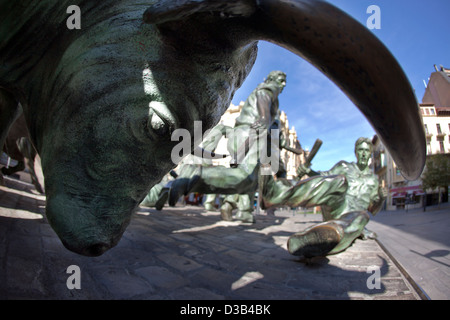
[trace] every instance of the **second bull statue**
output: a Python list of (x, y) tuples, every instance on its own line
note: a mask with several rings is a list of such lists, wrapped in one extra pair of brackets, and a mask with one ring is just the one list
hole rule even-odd
[[(256, 60), (258, 40), (266, 40), (284, 47), (310, 62), (336, 83), (367, 118), (387, 147), (406, 178), (415, 179), (421, 174), (425, 160), (425, 138), (413, 91), (400, 66), (383, 44), (364, 27), (345, 13), (327, 2), (311, 0), (213, 0), (146, 1), (124, 0), (109, 1), (76, 0), (64, 1), (0, 0), (0, 144), (22, 107), (33, 142), (41, 157), (47, 198), (46, 217), (66, 248), (83, 255), (98, 256), (117, 244), (130, 221), (132, 214), (152, 186), (176, 165), (170, 161), (171, 150), (177, 142), (171, 141), (171, 133), (179, 127), (193, 132), (194, 121), (202, 121), (203, 130), (213, 127), (228, 107), (235, 91), (240, 87)], [(81, 10), (81, 29), (69, 30), (66, 26), (66, 7), (77, 4)]]

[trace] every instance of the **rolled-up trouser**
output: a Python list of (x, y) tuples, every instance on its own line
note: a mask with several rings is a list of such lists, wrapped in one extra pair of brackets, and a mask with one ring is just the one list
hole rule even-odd
[(306, 207), (323, 206), (333, 212), (344, 210), (345, 206), (345, 194), (347, 190), (348, 184), (345, 176), (341, 175), (333, 176), (315, 176), (298, 182), (294, 185), (290, 185), (281, 179), (276, 180), (270, 176), (262, 177), (262, 186), (261, 190), (263, 202), (263, 208), (267, 208), (280, 206), (299, 207)]
[(160, 183), (152, 187), (147, 195), (141, 203), (141, 205), (149, 207), (154, 207), (164, 186)]
[(367, 211), (355, 211), (342, 214), (339, 219), (334, 219), (323, 223), (332, 223), (340, 226), (343, 230), (343, 235), (341, 240), (338, 245), (331, 250), (330, 253), (331, 254), (337, 253), (342, 251), (349, 247), (356, 238), (360, 236), (370, 219), (370, 216)]
[(193, 185), (190, 192), (211, 193), (218, 193), (227, 195), (234, 194), (247, 194), (252, 192), (256, 192), (260, 170), (259, 155), (259, 148), (263, 148), (266, 141), (259, 137), (258, 131), (248, 128), (239, 128), (234, 131), (233, 135), (229, 138), (228, 145), (228, 149), (238, 163), (236, 167), (215, 166), (209, 167), (202, 166), (199, 171), (192, 175), (192, 178), (198, 180)]

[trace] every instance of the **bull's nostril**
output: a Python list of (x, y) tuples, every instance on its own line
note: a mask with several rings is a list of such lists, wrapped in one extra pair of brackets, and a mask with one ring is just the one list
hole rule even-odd
[(88, 256), (99, 256), (105, 252), (110, 248), (110, 246), (104, 243), (97, 243), (99, 244), (95, 244), (88, 247), (84, 250), (84, 254)]

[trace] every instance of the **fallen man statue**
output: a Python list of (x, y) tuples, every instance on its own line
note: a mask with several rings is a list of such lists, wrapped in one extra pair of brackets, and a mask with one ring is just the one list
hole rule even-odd
[[(173, 130), (183, 128), (193, 133), (194, 121), (202, 121), (203, 131), (212, 128), (229, 106), (232, 98), (251, 70), (256, 58), (258, 40), (266, 40), (282, 46), (310, 62), (340, 87), (371, 123), (406, 178), (415, 179), (421, 174), (425, 161), (425, 137), (414, 93), (402, 69), (386, 47), (367, 29), (345, 13), (325, 1), (307, 0), (210, 0), (150, 1), (121, 0), (100, 2), (91, 0), (34, 1), (30, 0), (14, 1), (0, 0), (0, 142), (2, 146), (10, 126), (20, 114), (19, 104), (23, 110), (33, 144), (41, 158), (45, 182), (47, 219), (66, 248), (83, 255), (98, 256), (118, 243), (130, 221), (132, 215), (152, 187), (177, 165), (170, 161), (171, 150), (178, 142), (170, 140)], [(81, 8), (81, 29), (68, 29), (66, 10), (71, 4)]]
[(373, 150), (372, 140), (362, 137), (355, 142), (355, 154), (358, 162), (339, 161), (330, 171), (316, 172), (312, 170), (307, 166), (302, 165), (297, 169), (299, 178), (306, 174), (310, 176), (344, 176), (348, 185), (347, 189), (342, 195), (342, 203), (337, 210), (330, 210), (330, 206), (322, 206), (322, 213), (324, 222), (310, 227), (291, 236), (288, 240), (287, 248), (291, 254), (308, 258), (338, 253), (349, 247), (357, 237), (372, 238), (376, 236), (365, 228), (370, 218), (369, 212), (374, 215), (379, 212), (387, 196), (387, 190), (379, 185), (378, 178), (369, 167), (369, 163)]

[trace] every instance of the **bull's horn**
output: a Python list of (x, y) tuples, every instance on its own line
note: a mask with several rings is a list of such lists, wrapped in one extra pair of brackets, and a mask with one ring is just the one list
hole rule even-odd
[(220, 12), (224, 16), (229, 17), (244, 16), (249, 16), (255, 12), (256, 6), (256, 1), (252, 0), (175, 0), (160, 0), (145, 11), (143, 18), (144, 22), (149, 23), (159, 24), (170, 21), (180, 20), (196, 13), (205, 12)]
[(407, 179), (413, 180), (419, 177), (425, 164), (426, 152), (426, 144), (425, 135), (415, 95), (401, 67), (386, 47), (365, 27), (345, 13), (327, 2), (316, 0), (243, 0), (239, 1), (199, 0), (180, 0), (176, 1), (159, 1), (160, 6), (149, 8), (144, 16), (146, 22), (162, 22), (182, 18), (195, 12), (216, 11), (225, 12), (225, 16), (239, 16), (239, 11), (244, 18), (237, 18), (235, 23), (241, 23), (245, 29), (242, 31), (249, 37), (249, 41), (266, 40), (277, 44), (295, 53), (315, 66), (336, 84), (343, 91), (368, 119), (389, 151), (397, 165)]

